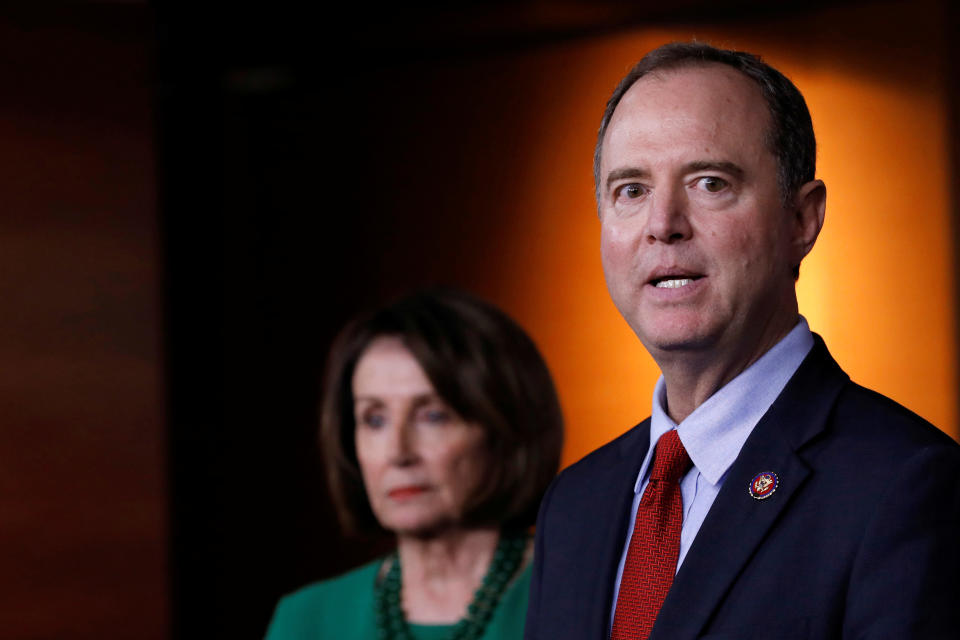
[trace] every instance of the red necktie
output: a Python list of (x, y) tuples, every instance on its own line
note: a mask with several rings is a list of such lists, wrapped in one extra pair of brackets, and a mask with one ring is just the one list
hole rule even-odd
[(677, 565), (682, 519), (682, 500), (679, 481), (692, 464), (675, 429), (662, 436), (656, 445), (649, 482), (640, 501), (621, 580), (610, 640), (646, 640), (673, 580)]

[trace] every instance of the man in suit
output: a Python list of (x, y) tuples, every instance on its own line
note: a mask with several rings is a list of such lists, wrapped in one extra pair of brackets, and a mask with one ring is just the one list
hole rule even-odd
[(826, 187), (815, 175), (815, 140), (806, 103), (792, 82), (754, 56), (693, 43), (675, 43), (650, 52), (619, 84), (604, 113), (594, 160), (604, 273), (613, 302), (663, 371), (654, 391), (652, 417), (561, 473), (545, 496), (540, 510), (526, 640), (651, 638), (657, 640), (932, 639), (960, 637), (960, 447), (936, 428), (892, 401), (851, 382), (799, 314), (795, 286), (801, 261), (814, 245), (824, 220)]

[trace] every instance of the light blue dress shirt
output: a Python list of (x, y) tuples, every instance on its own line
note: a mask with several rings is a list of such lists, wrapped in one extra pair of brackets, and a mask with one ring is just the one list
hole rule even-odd
[(680, 482), (683, 508), (683, 517), (677, 570), (682, 563), (722, 485), (726, 474), (752, 430), (782, 391), (815, 343), (805, 318), (801, 317), (795, 328), (755, 362), (710, 397), (678, 425), (666, 413), (666, 390), (663, 377), (659, 378), (654, 389), (650, 427), (650, 446), (642, 462), (635, 485), (629, 527), (618, 567), (610, 616), (611, 627), (616, 605), (625, 561), (640, 500), (648, 483), (649, 466), (656, 443), (664, 433), (676, 428), (693, 465)]

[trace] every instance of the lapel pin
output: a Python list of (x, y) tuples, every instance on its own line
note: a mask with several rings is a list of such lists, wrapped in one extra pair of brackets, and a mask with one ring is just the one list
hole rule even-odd
[(763, 500), (772, 496), (778, 487), (779, 482), (778, 477), (774, 472), (761, 472), (753, 478), (748, 487), (750, 495), (757, 500)]

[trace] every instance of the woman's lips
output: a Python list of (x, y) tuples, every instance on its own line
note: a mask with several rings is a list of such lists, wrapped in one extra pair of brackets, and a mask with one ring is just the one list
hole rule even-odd
[(393, 489), (388, 492), (389, 497), (395, 500), (403, 500), (415, 497), (427, 491), (426, 487), (420, 486), (407, 486), (405, 487), (400, 487)]

